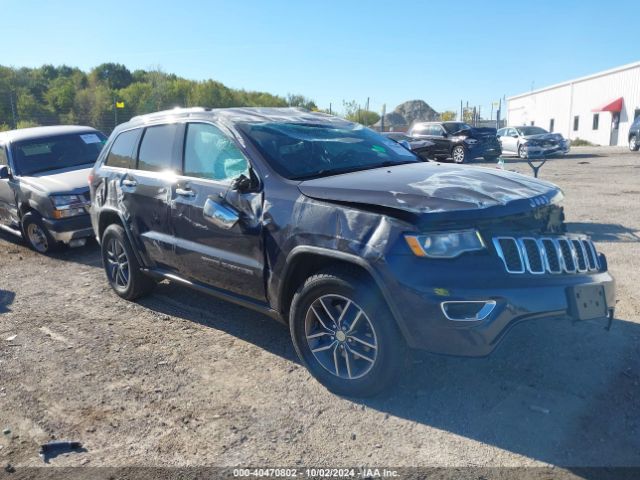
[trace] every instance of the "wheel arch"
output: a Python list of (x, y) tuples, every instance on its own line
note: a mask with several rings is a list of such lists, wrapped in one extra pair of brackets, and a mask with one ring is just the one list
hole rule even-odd
[(381, 278), (366, 260), (356, 255), (318, 247), (306, 246), (301, 246), (293, 249), (288, 255), (279, 286), (278, 302), (279, 302), (277, 310), (281, 313), (282, 318), (287, 324), (289, 320), (289, 310), (293, 296), (301, 284), (309, 277), (327, 268), (343, 268), (351, 270), (357, 275), (362, 275), (371, 280), (384, 299), (392, 315), (405, 338), (407, 333), (403, 322), (390, 293)]
[(147, 264), (144, 260), (143, 256), (139, 250), (131, 232), (121, 213), (117, 210), (108, 208), (100, 211), (98, 218), (98, 230), (96, 234), (97, 241), (101, 243), (104, 232), (109, 225), (116, 224), (120, 225), (123, 229), (131, 245), (139, 265), (144, 268)]

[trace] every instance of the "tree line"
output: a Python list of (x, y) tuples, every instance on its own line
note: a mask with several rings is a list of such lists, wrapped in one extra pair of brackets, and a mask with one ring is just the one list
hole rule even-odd
[(126, 66), (116, 63), (104, 63), (87, 72), (74, 67), (46, 65), (38, 68), (16, 68), (0, 66), (0, 131), (39, 125), (70, 124), (90, 125), (109, 134), (117, 124), (127, 121), (134, 116), (175, 107), (201, 106), (214, 108), (247, 106), (280, 107), (292, 106), (318, 110), (314, 101), (302, 95), (289, 94), (285, 97), (262, 92), (230, 88), (215, 80), (193, 81), (165, 72), (160, 69), (130, 71)]

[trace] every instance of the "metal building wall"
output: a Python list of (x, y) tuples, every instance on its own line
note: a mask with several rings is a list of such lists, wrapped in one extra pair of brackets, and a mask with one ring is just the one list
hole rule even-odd
[[(597, 130), (593, 130), (593, 110), (622, 97), (624, 101), (620, 117), (618, 137), (618, 145), (627, 145), (629, 128), (634, 119), (635, 110), (640, 109), (640, 62), (632, 64), (524, 94), (508, 98), (507, 112), (509, 125), (530, 125), (532, 121), (538, 126), (549, 130), (551, 118), (555, 121), (554, 131), (572, 139), (580, 138), (599, 145), (609, 145), (610, 139), (612, 115), (608, 112), (599, 112), (599, 126)], [(576, 132), (573, 128), (574, 116), (579, 116), (579, 125)]]

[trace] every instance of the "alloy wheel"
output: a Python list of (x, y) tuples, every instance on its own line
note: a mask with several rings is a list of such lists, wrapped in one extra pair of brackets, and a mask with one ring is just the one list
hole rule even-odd
[(634, 151), (637, 150), (637, 141), (636, 136), (633, 136), (630, 138), (629, 145), (630, 150)]
[(41, 253), (45, 253), (49, 248), (48, 241), (46, 234), (38, 224), (34, 223), (29, 223), (27, 227), (27, 234), (29, 241), (34, 249)]
[(349, 380), (357, 379), (365, 375), (372, 369), (376, 362), (378, 350), (378, 343), (375, 330), (367, 315), (361, 307), (352, 300), (341, 295), (327, 294), (316, 299), (308, 309), (305, 319), (305, 332), (307, 343), (313, 355), (322, 367), (337, 377)]
[(130, 272), (129, 265), (129, 260), (123, 245), (122, 243), (115, 238), (110, 238), (106, 247), (106, 254), (107, 272), (109, 280), (118, 288), (122, 289), (126, 289), (128, 285)]
[(464, 161), (465, 153), (463, 148), (461, 147), (455, 147), (453, 151), (453, 159), (455, 163), (463, 163)]
[(521, 159), (526, 159), (527, 157), (527, 152), (524, 146), (522, 144), (518, 149), (518, 154)]

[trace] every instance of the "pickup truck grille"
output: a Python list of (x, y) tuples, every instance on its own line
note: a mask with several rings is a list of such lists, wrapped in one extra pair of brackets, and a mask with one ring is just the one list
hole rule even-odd
[(570, 237), (566, 236), (537, 238), (529, 237), (514, 237), (502, 236), (493, 238), (493, 244), (508, 273), (521, 274), (525, 273), (538, 274), (582, 273), (596, 270), (600, 268), (596, 249), (592, 241), (583, 237)]

